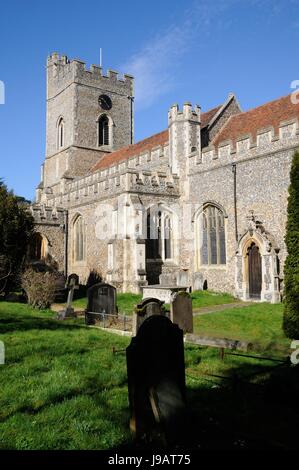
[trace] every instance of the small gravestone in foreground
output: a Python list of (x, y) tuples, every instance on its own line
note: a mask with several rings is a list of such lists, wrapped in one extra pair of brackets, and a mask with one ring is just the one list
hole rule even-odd
[(116, 303), (116, 289), (115, 287), (105, 283), (99, 283), (94, 285), (88, 289), (87, 294), (88, 299), (87, 308), (85, 312), (85, 323), (89, 325), (95, 324), (97, 317), (102, 318), (106, 315), (117, 315), (118, 311)]
[(182, 329), (184, 333), (193, 333), (193, 321), (192, 300), (191, 295), (184, 291), (180, 291), (174, 293), (172, 297), (172, 301), (170, 305), (170, 318), (172, 322), (176, 324)]
[(137, 332), (137, 336), (132, 338), (131, 343), (127, 349), (127, 366), (130, 413), (130, 428), (138, 439), (144, 437), (148, 442), (156, 439), (165, 444), (175, 442), (184, 431), (185, 409), (185, 377), (184, 354), (183, 331), (166, 317), (161, 315), (152, 315), (144, 321)]
[(133, 321), (132, 336), (136, 336), (139, 329), (143, 322), (149, 317), (155, 315), (166, 315), (166, 312), (163, 306), (164, 302), (154, 298), (145, 298), (137, 305), (133, 314)]
[(71, 318), (76, 316), (75, 313), (74, 309), (72, 306), (73, 297), (74, 293), (75, 290), (79, 289), (79, 278), (77, 274), (73, 273), (73, 274), (69, 275), (65, 286), (68, 290), (68, 295), (67, 304), (66, 308), (62, 311), (58, 313), (58, 319), (62, 320), (66, 318)]

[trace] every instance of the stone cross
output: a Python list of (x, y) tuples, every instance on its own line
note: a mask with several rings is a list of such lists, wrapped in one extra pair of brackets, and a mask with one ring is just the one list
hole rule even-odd
[(65, 309), (61, 312), (59, 312), (58, 318), (61, 319), (70, 318), (75, 316), (75, 312), (73, 307), (72, 306), (73, 297), (74, 293), (75, 290), (79, 289), (79, 277), (75, 274), (71, 274), (68, 278), (66, 285), (66, 287), (68, 290), (68, 294), (67, 305)]

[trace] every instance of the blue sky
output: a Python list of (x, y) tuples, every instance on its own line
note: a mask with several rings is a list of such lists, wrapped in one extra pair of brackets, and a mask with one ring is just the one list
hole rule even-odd
[(99, 62), (100, 48), (103, 48), (103, 67), (135, 75), (136, 83), (135, 142), (167, 127), (167, 110), (174, 103), (192, 102), (201, 106), (203, 111), (222, 103), (230, 92), (235, 92), (243, 111), (291, 92), (290, 83), (299, 79), (298, 41), (299, 37), (299, 0), (157, 0), (145, 1), (59, 0), (12, 0), (0, 4), (0, 80), (4, 82), (6, 89), (6, 104), (0, 106), (0, 177), (18, 194), (32, 200), (40, 175), (40, 165), (43, 161), (45, 148), (45, 67), (47, 55), (54, 51), (84, 60), (88, 65)]

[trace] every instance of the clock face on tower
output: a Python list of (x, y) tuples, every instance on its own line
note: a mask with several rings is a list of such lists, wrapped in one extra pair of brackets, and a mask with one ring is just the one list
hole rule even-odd
[(99, 105), (100, 105), (102, 109), (106, 110), (110, 110), (112, 107), (112, 102), (109, 96), (103, 94), (99, 96)]

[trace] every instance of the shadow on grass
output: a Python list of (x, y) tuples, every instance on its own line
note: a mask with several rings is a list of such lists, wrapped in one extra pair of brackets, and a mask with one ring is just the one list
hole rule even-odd
[[(169, 445), (168, 450), (196, 451), (201, 450), (289, 450), (298, 448), (298, 442), (299, 412), (297, 402), (299, 391), (299, 367), (284, 365), (269, 368), (269, 374), (258, 382), (247, 381), (253, 373), (252, 366), (241, 366), (230, 370), (226, 376), (230, 379), (221, 381), (211, 377), (207, 378), (211, 385), (196, 384), (187, 388), (187, 396), (188, 410), (183, 431), (174, 444)], [(124, 443), (119, 447), (111, 449), (115, 452), (134, 450), (146, 451), (161, 450), (160, 442), (139, 440), (129, 443)], [(265, 373), (265, 365), (254, 367), (256, 375)]]
[(71, 323), (68, 322), (72, 322), (75, 320), (69, 320), (59, 321), (54, 319), (46, 318), (42, 316), (33, 316), (29, 317), (27, 316), (17, 315), (15, 316), (8, 316), (5, 318), (0, 318), (0, 334), (8, 333), (10, 332), (27, 331), (36, 329), (41, 330), (73, 330), (77, 329), (82, 328), (83, 325)]

